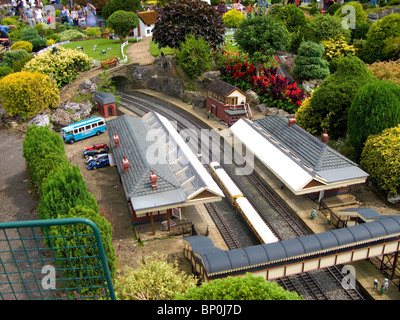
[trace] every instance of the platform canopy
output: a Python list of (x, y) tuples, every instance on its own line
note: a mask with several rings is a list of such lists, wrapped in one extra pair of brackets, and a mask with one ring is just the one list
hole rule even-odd
[(364, 183), (368, 175), (354, 163), (330, 147), (295, 124), (289, 126), (288, 119), (281, 116), (269, 116), (252, 121), (242, 118), (230, 127), (235, 139), (239, 139), (246, 148), (272, 172), (296, 195), (306, 194), (345, 187), (354, 184)]
[[(139, 216), (148, 213), (197, 204), (220, 201), (224, 195), (221, 190), (169, 121), (164, 117), (154, 112), (150, 112), (142, 117), (138, 117), (127, 115), (120, 116), (106, 122), (107, 131), (110, 139), (110, 146), (122, 183), (125, 195), (130, 201), (135, 212)], [(157, 175), (157, 190), (153, 189), (150, 178), (152, 171)], [(122, 161), (125, 155), (129, 163), (129, 170), (125, 173)], [(115, 132), (119, 138), (119, 147), (116, 148), (113, 139)]]

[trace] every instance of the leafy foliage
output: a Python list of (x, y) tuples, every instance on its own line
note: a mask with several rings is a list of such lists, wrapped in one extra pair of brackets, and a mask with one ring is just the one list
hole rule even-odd
[(310, 23), (307, 31), (305, 35), (305, 41), (311, 41), (316, 43), (333, 38), (340, 34), (343, 34), (347, 42), (350, 40), (350, 29), (343, 29), (341, 22), (341, 19), (335, 16), (318, 14), (313, 19)]
[(312, 129), (318, 132), (323, 132), (326, 128), (330, 136), (334, 138), (342, 137), (346, 135), (348, 110), (357, 92), (361, 87), (374, 79), (372, 74), (361, 60), (355, 56), (348, 56), (338, 59), (336, 72), (327, 77), (322, 83), (314, 92), (311, 102), (313, 110), (321, 120), (321, 125), (317, 128)]
[[(94, 240), (92, 228), (86, 224), (77, 224), (76, 226), (72, 225), (67, 225), (59, 227), (49, 227), (49, 244), (53, 249), (55, 255), (58, 259), (58, 266), (62, 271), (62, 275), (64, 280), (71, 283), (71, 287), (78, 287), (82, 288), (99, 286), (103, 284), (103, 275), (102, 270), (98, 268), (99, 264), (98, 254)], [(116, 271), (115, 258), (115, 251), (113, 246), (111, 237), (112, 231), (111, 225), (107, 220), (92, 209), (89, 209), (82, 206), (77, 206), (70, 209), (68, 213), (64, 215), (60, 214), (56, 218), (76, 218), (74, 217), (86, 218), (94, 222), (99, 229), (111, 277), (114, 277)]]
[(290, 43), (290, 36), (288, 31), (282, 23), (276, 21), (273, 17), (267, 15), (265, 16), (260, 16), (250, 19), (245, 19), (238, 28), (235, 33), (235, 38), (237, 43), (242, 50), (248, 54), (252, 63), (257, 66), (267, 61), (278, 51), (287, 49)]
[(184, 42), (179, 50), (176, 55), (177, 62), (184, 72), (188, 78), (193, 80), (198, 78), (203, 72), (210, 70), (212, 62), (210, 49), (206, 41), (202, 38), (196, 39), (194, 35), (190, 35), (185, 38), (185, 42)]
[(367, 139), (361, 157), (360, 165), (370, 174), (370, 179), (383, 191), (390, 196), (400, 194), (400, 124), (397, 127), (385, 129), (383, 132), (377, 135), (372, 135)]
[(207, 282), (198, 287), (193, 287), (188, 290), (186, 294), (178, 295), (176, 299), (183, 300), (302, 300), (302, 297), (295, 292), (291, 292), (287, 291), (281, 287), (275, 282), (268, 282), (261, 277), (254, 276), (250, 273), (248, 273), (243, 277), (228, 277)]
[(308, 21), (304, 14), (304, 12), (294, 4), (288, 4), (288, 5), (281, 8), (278, 13), (277, 16), (278, 19), (283, 22), (289, 32), (293, 32), (303, 28), (303, 27), (307, 25)]
[(329, 74), (329, 67), (328, 62), (324, 59), (322, 57), (325, 51), (323, 45), (312, 42), (303, 42), (300, 46), (298, 50), (298, 54), (294, 60), (295, 65), (296, 65), (293, 71), (303, 79), (322, 79), (326, 78)]
[(388, 128), (394, 127), (400, 123), (400, 87), (390, 82), (378, 80), (376, 80), (367, 84), (360, 89), (353, 100), (349, 110), (348, 121), (348, 133), (352, 144), (359, 156), (361, 154), (363, 146), (369, 135), (373, 134), (377, 134)]
[(114, 279), (114, 287), (117, 299), (124, 300), (172, 300), (176, 294), (184, 294), (190, 288), (196, 285), (197, 281), (193, 275), (188, 275), (183, 272), (179, 272), (176, 260), (173, 264), (168, 262), (165, 255), (160, 255), (155, 252), (150, 256), (146, 256), (142, 261), (138, 261), (139, 265), (136, 269), (126, 266), (124, 271), (118, 274)]
[(0, 93), (3, 103), (3, 107), (9, 114), (16, 115), (34, 115), (44, 108), (54, 108), (58, 107), (59, 101), (58, 89), (52, 88), (49, 76), (38, 72), (28, 72), (23, 71), (9, 74), (0, 80)]
[(16, 41), (10, 48), (10, 50), (18, 50), (23, 49), (27, 51), (29, 53), (31, 53), (33, 49), (33, 46), (30, 42), (26, 41)]
[(140, 1), (141, 0), (109, 0), (111, 1), (107, 1), (107, 2), (103, 8), (102, 13), (102, 17), (106, 20), (115, 12), (121, 10), (128, 12), (132, 12), (136, 14), (137, 10), (142, 11), (142, 7)]
[(396, 60), (400, 59), (400, 36), (396, 36), (398, 37), (390, 37), (384, 41), (384, 46), (382, 51), (383, 57), (386, 60)]
[(400, 60), (396, 60), (398, 61), (388, 61), (376, 62), (370, 65), (367, 65), (369, 70), (370, 70), (377, 79), (392, 82), (397, 85), (400, 85)]
[(24, 70), (33, 72), (36, 71), (46, 74), (53, 74), (53, 79), (55, 80), (57, 87), (61, 88), (64, 85), (69, 83), (76, 78), (79, 73), (90, 69), (92, 64), (91, 59), (84, 53), (77, 50), (67, 49), (61, 47), (57, 47), (57, 51), (54, 55), (51, 49), (36, 56), (25, 65)]
[(77, 39), (81, 39), (85, 38), (85, 34), (76, 30), (66, 30), (58, 34), (59, 36), (59, 40), (63, 42), (64, 41), (69, 41)]
[(39, 219), (53, 219), (68, 214), (70, 209), (78, 205), (82, 205), (95, 211), (98, 212), (97, 202), (93, 195), (87, 191), (87, 187), (78, 167), (76, 166), (71, 166), (57, 171), (53, 171), (48, 174), (47, 179), (42, 185), (42, 199), (39, 205)]
[(384, 56), (383, 55), (384, 41), (389, 38), (398, 36), (400, 33), (400, 14), (394, 13), (380, 19), (373, 23), (368, 32), (365, 46), (364, 46), (360, 55), (361, 59), (366, 62), (370, 64), (380, 60), (383, 60)]
[(158, 10), (158, 19), (153, 30), (153, 40), (158, 44), (159, 48), (166, 47), (179, 48), (184, 41), (187, 35), (192, 34), (197, 38), (201, 37), (208, 43), (211, 48), (215, 48), (224, 42), (224, 25), (221, 16), (219, 16), (216, 9), (203, 1), (191, 0), (179, 0), (169, 2)]
[(223, 20), (225, 27), (230, 28), (238, 28), (238, 27), (240, 24), (245, 18), (245, 17), (240, 11), (236, 10), (231, 10), (229, 11), (223, 15)]
[(130, 12), (119, 10), (111, 14), (111, 16), (107, 19), (107, 23), (108, 27), (112, 29), (118, 36), (121, 39), (122, 43), (129, 34), (132, 29), (136, 28), (139, 23), (139, 19), (135, 12)]
[(355, 47), (351, 45), (348, 45), (343, 35), (344, 34), (338, 34), (334, 39), (330, 39), (325, 41), (322, 41), (325, 51), (324, 57), (328, 62), (333, 60), (334, 58), (338, 57), (342, 57), (350, 55), (355, 55), (356, 51)]
[(47, 41), (46, 39), (41, 37), (35, 27), (27, 27), (22, 31), (21, 36), (21, 40), (29, 42), (33, 45), (33, 51), (38, 51), (46, 47), (47, 47)]
[[(345, 6), (352, 6), (355, 10), (355, 20), (356, 26), (359, 25), (366, 23), (367, 19), (367, 14), (364, 10), (361, 3), (360, 3), (356, 1), (345, 2)], [(340, 7), (342, 8), (336, 10), (334, 14), (334, 16), (338, 17), (338, 18), (342, 19), (349, 14), (349, 11), (344, 10), (344, 13), (342, 13), (342, 10), (344, 6)]]
[(306, 98), (298, 109), (296, 113), (296, 124), (303, 128), (305, 130), (314, 135), (318, 135), (322, 133), (320, 125), (321, 125), (321, 119), (312, 107), (311, 101), (312, 99), (312, 92), (310, 97)]

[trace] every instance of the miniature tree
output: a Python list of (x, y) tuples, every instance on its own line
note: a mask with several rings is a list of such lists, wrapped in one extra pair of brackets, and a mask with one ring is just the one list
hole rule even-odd
[(322, 79), (326, 78), (329, 74), (329, 65), (327, 61), (322, 58), (324, 51), (323, 45), (312, 42), (303, 42), (300, 46), (298, 50), (298, 54), (294, 60), (295, 66), (293, 71), (303, 79), (309, 80), (310, 79)]
[(107, 20), (108, 27), (112, 29), (122, 42), (124, 42), (126, 37), (130, 34), (130, 31), (136, 28), (139, 23), (139, 19), (136, 13), (123, 11), (124, 10), (118, 10), (112, 14)]

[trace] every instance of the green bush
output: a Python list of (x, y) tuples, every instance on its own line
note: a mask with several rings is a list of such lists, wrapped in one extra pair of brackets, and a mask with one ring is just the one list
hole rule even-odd
[(387, 61), (392, 60), (396, 60), (400, 59), (400, 36), (396, 36), (398, 37), (390, 37), (384, 41), (384, 46), (382, 51), (383, 59)]
[(189, 289), (186, 294), (181, 294), (176, 297), (179, 300), (302, 300), (302, 297), (295, 292), (289, 292), (284, 289), (275, 282), (268, 282), (262, 277), (248, 273), (243, 277), (233, 277), (229, 276), (225, 278), (213, 280), (209, 282), (203, 283), (198, 287), (194, 286)]
[(8, 75), (9, 74), (14, 72), (15, 71), (11, 68), (7, 66), (0, 66), (0, 78), (4, 78), (3, 77)]
[(54, 108), (58, 107), (59, 101), (58, 88), (52, 88), (49, 76), (38, 72), (28, 72), (22, 71), (9, 74), (0, 80), (0, 93), (3, 103), (3, 107), (10, 115), (25, 115), (29, 116), (37, 113), (44, 108)]
[(342, 26), (341, 19), (338, 17), (329, 15), (325, 15), (319, 14), (311, 21), (309, 27), (305, 36), (305, 40), (314, 42), (318, 43), (325, 40), (333, 39), (340, 34), (344, 35), (347, 43), (350, 39), (351, 34), (350, 29), (344, 29)]
[[(81, 223), (74, 225), (67, 225), (60, 227), (49, 227), (49, 245), (53, 250), (59, 267), (62, 271), (62, 277), (71, 287), (90, 288), (103, 285), (103, 274), (102, 269), (98, 268), (100, 262), (97, 256), (98, 252), (95, 245), (92, 228), (86, 224)], [(93, 210), (82, 206), (77, 206), (70, 209), (66, 215), (59, 214), (54, 218), (85, 218), (94, 222), (99, 229), (105, 253), (110, 275), (113, 278), (116, 272), (115, 257), (115, 250), (112, 243), (112, 229), (110, 223), (103, 217)], [(84, 256), (85, 259), (79, 258)]]
[(80, 205), (93, 210), (98, 213), (98, 207), (97, 202), (93, 195), (87, 191), (87, 187), (78, 167), (76, 166), (70, 166), (57, 171), (51, 171), (48, 175), (46, 180), (42, 185), (42, 198), (38, 209), (39, 215), (39, 219), (52, 219), (61, 217), (67, 215), (70, 209), (78, 205)]
[(367, 34), (371, 26), (369, 23), (362, 23), (364, 24), (356, 25), (356, 28), (353, 34), (353, 39), (365, 39), (367, 38)]
[(380, 19), (373, 23), (369, 30), (367, 34), (366, 43), (361, 52), (360, 57), (365, 62), (370, 64), (384, 59), (383, 51), (384, 47), (384, 41), (391, 37), (397, 37), (400, 33), (400, 14), (394, 13)]
[(39, 23), (35, 25), (35, 29), (39, 32), (38, 33), (41, 37), (45, 37), (46, 33), (46, 30), (50, 29), (50, 26), (46, 23)]
[[(352, 6), (355, 10), (355, 20), (356, 26), (366, 23), (367, 19), (367, 14), (360, 3), (355, 1), (349, 1), (351, 2), (347, 2), (343, 5), (348, 6)], [(338, 17), (338, 18), (342, 19), (349, 14), (349, 12), (345, 10), (345, 13), (342, 13), (342, 8), (339, 9), (335, 11), (334, 16)]]
[(327, 11), (328, 14), (333, 15), (334, 15), (336, 11), (340, 8), (341, 8), (342, 5), (338, 3), (333, 3), (335, 4), (331, 5)]
[(298, 54), (294, 60), (295, 65), (296, 65), (293, 71), (301, 78), (306, 80), (313, 79), (322, 79), (326, 78), (329, 74), (329, 67), (328, 62), (324, 59), (322, 57), (325, 51), (322, 44), (318, 44), (313, 42), (303, 42), (300, 46), (298, 50)]
[(46, 39), (41, 37), (38, 32), (34, 27), (27, 27), (22, 31), (21, 36), (21, 40), (30, 42), (33, 46), (33, 51), (38, 51), (46, 47), (47, 47), (47, 41)]
[(33, 59), (33, 56), (28, 56), (21, 59), (14, 61), (13, 62), (13, 68), (14, 72), (18, 72), (22, 71), (22, 70), (26, 63)]
[(236, 10), (231, 10), (229, 11), (223, 15), (223, 20), (225, 27), (230, 28), (234, 28), (236, 29), (245, 18), (245, 16), (240, 12)]
[(78, 50), (66, 49), (60, 46), (57, 49), (56, 54), (53, 54), (51, 49), (36, 56), (24, 66), (24, 70), (33, 72), (36, 71), (46, 74), (53, 74), (53, 78), (56, 82), (57, 86), (60, 88), (64, 85), (69, 83), (76, 78), (79, 73), (89, 70), (92, 64), (91, 59), (84, 53)]
[(4, 56), (3, 61), (1, 64), (3, 66), (7, 66), (11, 68), (12, 68), (14, 60), (15, 61), (17, 61), (23, 59), (27, 57), (31, 57), (31, 56), (27, 51), (23, 49), (18, 49), (20, 50), (11, 50), (6, 52)]
[(65, 41), (69, 41), (77, 39), (82, 39), (86, 37), (85, 34), (76, 30), (67, 30), (58, 34), (59, 38), (61, 42)]
[(176, 55), (176, 59), (179, 65), (182, 69), (187, 77), (192, 80), (196, 79), (204, 72), (210, 70), (212, 63), (211, 51), (206, 41), (202, 38), (196, 39), (194, 35), (190, 35), (185, 38), (185, 42), (181, 46), (179, 50)]
[(307, 18), (305, 16), (303, 11), (294, 4), (290, 4), (280, 9), (277, 15), (277, 19), (279, 19), (286, 27), (289, 32), (294, 32), (298, 30), (303, 28), (308, 22)]
[(93, 37), (100, 36), (101, 34), (101, 32), (100, 27), (88, 27), (85, 31), (87, 37)]
[(400, 194), (400, 124), (397, 127), (385, 129), (383, 132), (377, 135), (372, 135), (368, 137), (363, 150), (360, 163), (363, 168), (370, 174), (370, 178), (377, 186), (381, 190), (389, 196)]
[(337, 68), (336, 72), (327, 77), (319, 87), (315, 90), (311, 101), (313, 110), (321, 120), (321, 127), (314, 129), (322, 133), (327, 128), (329, 135), (333, 138), (337, 138), (345, 136), (347, 131), (347, 124), (348, 110), (357, 92), (362, 86), (375, 79), (372, 74), (363, 62), (356, 56), (341, 57), (337, 61)]
[(359, 156), (361, 154), (363, 146), (369, 135), (373, 134), (377, 134), (388, 128), (396, 126), (400, 123), (400, 87), (391, 82), (375, 80), (360, 88), (352, 102), (348, 116), (348, 133), (352, 144)]
[(122, 42), (126, 40), (124, 39), (130, 34), (130, 30), (135, 29), (139, 23), (139, 19), (135, 12), (128, 12), (120, 10), (111, 14), (111, 15), (107, 20), (107, 26), (114, 31), (116, 35), (120, 38)]
[(22, 49), (28, 52), (29, 53), (31, 53), (33, 49), (33, 45), (30, 42), (26, 41), (17, 41), (19, 42), (15, 42), (10, 48), (10, 50), (18, 50)]

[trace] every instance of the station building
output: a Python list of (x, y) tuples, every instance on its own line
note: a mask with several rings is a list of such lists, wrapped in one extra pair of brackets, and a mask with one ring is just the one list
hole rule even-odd
[(174, 212), (179, 214), (182, 207), (218, 201), (224, 196), (221, 190), (198, 159), (173, 126), (166, 118), (155, 112), (149, 112), (142, 117), (123, 115), (107, 121), (107, 131), (109, 136), (112, 161), (117, 168), (120, 177), (123, 190), (130, 212), (132, 224), (137, 225), (148, 223), (152, 224), (154, 234), (154, 221), (167, 218), (168, 226), (170, 217)]
[(246, 152), (251, 152), (254, 156), (255, 160), (261, 167), (265, 166), (269, 170), (282, 182), (282, 188), (287, 187), (296, 195), (307, 195), (312, 199), (320, 200), (325, 196), (347, 193), (350, 185), (364, 183), (369, 175), (365, 172), (355, 163), (345, 157), (327, 145), (328, 136), (326, 131), (321, 140), (310, 134), (296, 124), (296, 120), (293, 115), (288, 119), (278, 115), (261, 118), (253, 121), (243, 118), (236, 122), (230, 129), (235, 140), (241, 142)]

